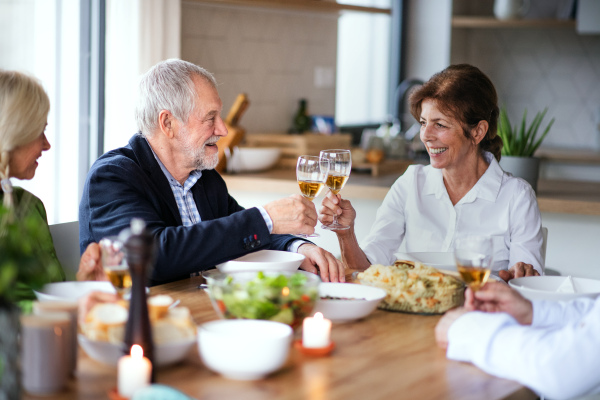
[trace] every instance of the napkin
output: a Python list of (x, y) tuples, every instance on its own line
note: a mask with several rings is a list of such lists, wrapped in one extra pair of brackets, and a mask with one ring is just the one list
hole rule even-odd
[(574, 283), (570, 275), (569, 275), (557, 289), (556, 292), (559, 293), (576, 293), (576, 291)]

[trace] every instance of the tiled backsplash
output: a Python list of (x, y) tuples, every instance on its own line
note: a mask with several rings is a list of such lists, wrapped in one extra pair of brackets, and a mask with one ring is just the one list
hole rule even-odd
[(544, 128), (552, 116), (556, 121), (544, 143), (546, 147), (600, 149), (600, 35), (578, 35), (573, 28), (550, 28), (544, 29), (532, 28), (504, 29), (472, 29), (462, 33), (458, 32), (453, 39), (452, 63), (467, 62), (480, 67), (492, 80), (497, 88), (501, 104), (505, 105), (513, 124), (520, 121), (523, 110), (527, 108), (529, 122), (536, 112), (548, 107), (548, 113), (542, 125)]
[(184, 1), (182, 5), (182, 58), (205, 68), (214, 74), (218, 82), (225, 115), (239, 92), (246, 92), (251, 104), (239, 123), (249, 132), (284, 132), (289, 128), (300, 98), (307, 98), (310, 114), (334, 115), (335, 110), (335, 85), (325, 88), (316, 88), (314, 84), (315, 67), (325, 67), (335, 71), (337, 40), (337, 14), (315, 13), (243, 7), (217, 6)]

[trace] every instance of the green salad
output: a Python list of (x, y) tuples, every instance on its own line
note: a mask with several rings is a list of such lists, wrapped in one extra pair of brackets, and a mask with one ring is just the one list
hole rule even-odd
[(225, 318), (261, 319), (281, 322), (294, 327), (302, 323), (303, 318), (311, 312), (317, 297), (318, 290), (316, 285), (312, 286), (304, 274), (298, 273), (288, 276), (282, 274), (267, 276), (262, 272), (258, 272), (254, 279), (243, 281), (237, 281), (230, 275), (219, 285), (211, 289), (211, 294), (218, 308)]

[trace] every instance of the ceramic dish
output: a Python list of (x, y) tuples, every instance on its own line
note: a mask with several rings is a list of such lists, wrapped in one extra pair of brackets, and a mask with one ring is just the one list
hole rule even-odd
[(222, 272), (230, 272), (252, 270), (275, 271), (296, 271), (305, 258), (302, 254), (284, 251), (270, 250), (261, 250), (256, 252), (248, 254), (242, 257), (223, 263), (216, 265), (217, 269)]
[(523, 277), (510, 280), (508, 284), (529, 300), (544, 300), (565, 301), (581, 297), (585, 297), (594, 299), (600, 295), (600, 280), (573, 277), (571, 280), (575, 292), (571, 293), (558, 291), (561, 287), (566, 288), (562, 285), (569, 285), (568, 281), (569, 277), (559, 276), (543, 276), (539, 277)]
[[(321, 283), (319, 286), (319, 298), (312, 313), (321, 312), (325, 318), (329, 319), (335, 323), (341, 323), (364, 318), (373, 312), (381, 300), (386, 297), (386, 292), (382, 289), (358, 284), (346, 283)], [(323, 297), (334, 297), (329, 299)]]
[(93, 291), (100, 291), (112, 293), (117, 293), (110, 282), (102, 281), (66, 281), (47, 284), (39, 291), (34, 291), (38, 300), (41, 301), (75, 301)]

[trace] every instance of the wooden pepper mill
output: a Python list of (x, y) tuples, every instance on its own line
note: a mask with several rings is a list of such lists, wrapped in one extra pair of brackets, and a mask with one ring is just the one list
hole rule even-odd
[(132, 219), (130, 234), (124, 244), (127, 262), (129, 267), (132, 283), (129, 307), (129, 314), (126, 326), (123, 352), (128, 355), (132, 346), (136, 344), (142, 347), (144, 356), (153, 364), (151, 381), (155, 382), (154, 347), (147, 303), (146, 288), (148, 273), (153, 267), (155, 249), (153, 236), (146, 230), (144, 221), (140, 219)]

